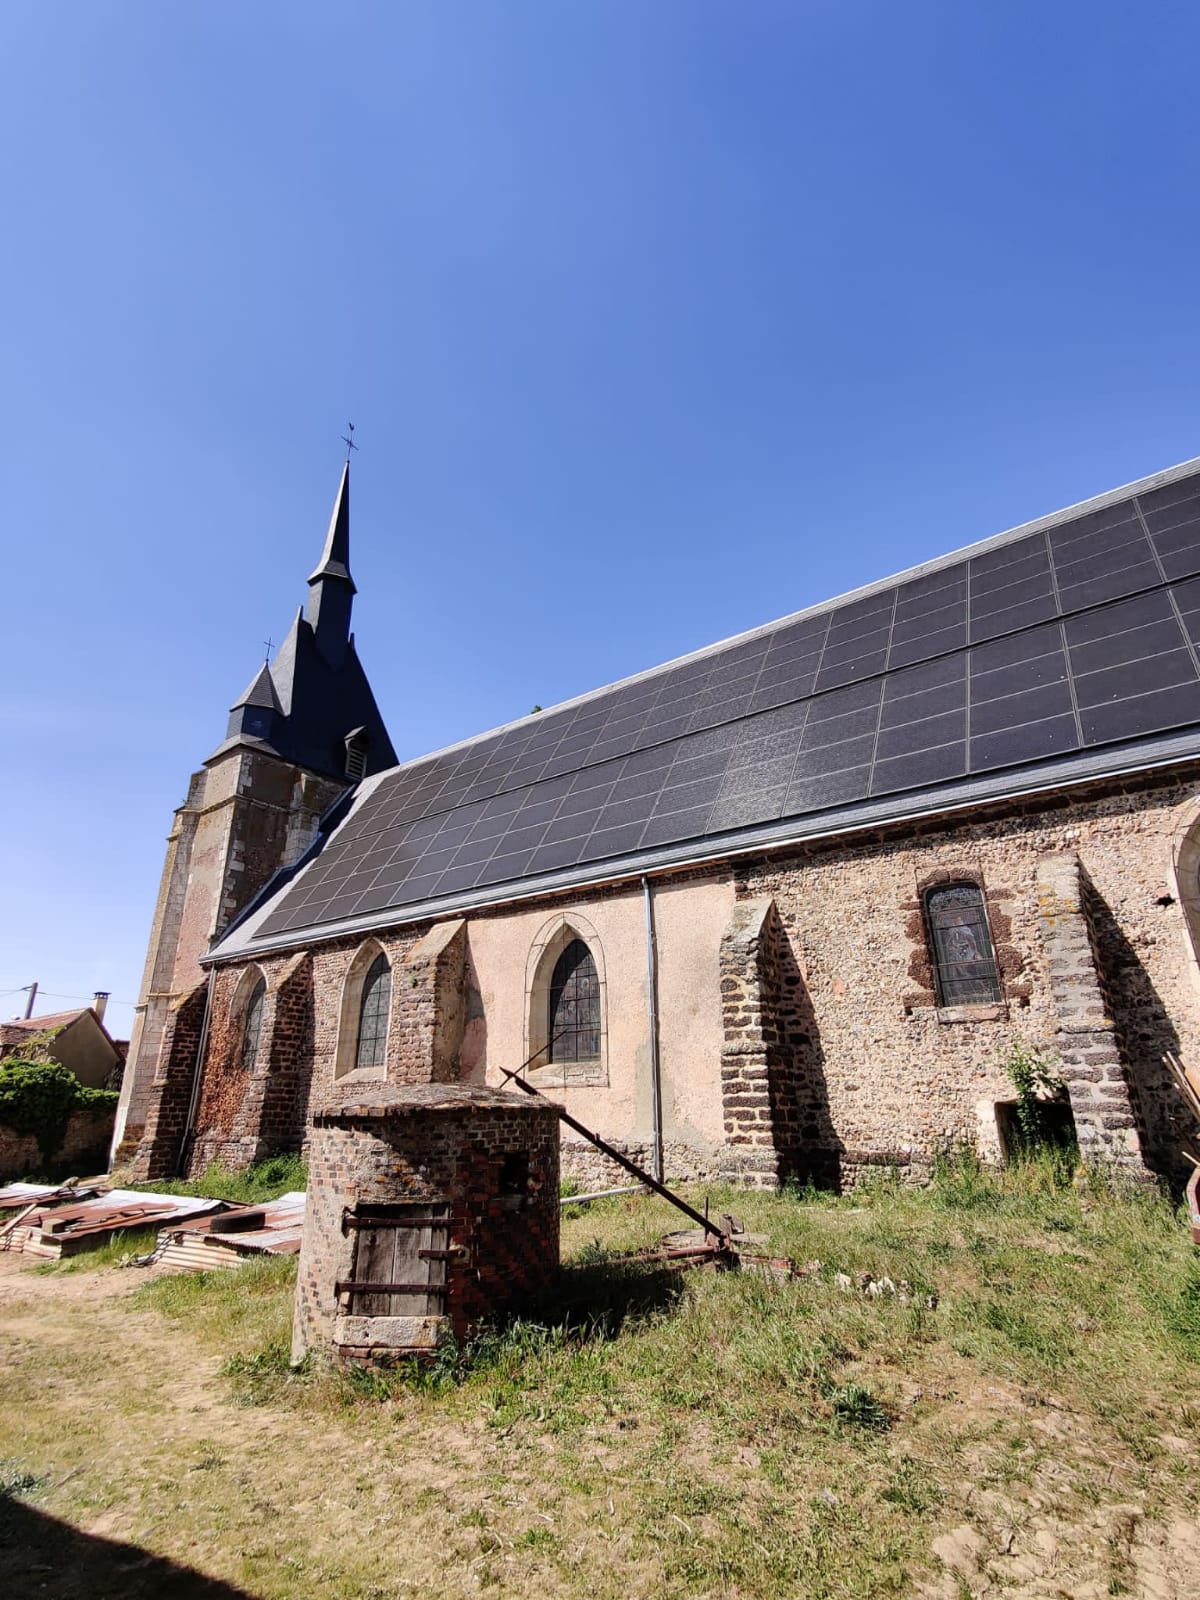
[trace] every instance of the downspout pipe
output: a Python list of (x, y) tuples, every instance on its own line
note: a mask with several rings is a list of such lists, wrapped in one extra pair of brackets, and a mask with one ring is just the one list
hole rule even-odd
[(186, 1119), (176, 1165), (176, 1176), (183, 1176), (200, 1096), (204, 1063), (209, 1033), (216, 969), (210, 967), (203, 1016)]
[(659, 1045), (657, 951), (651, 883), (648, 877), (642, 876), (642, 884), (644, 901), (648, 996), (648, 1015), (651, 1081), (651, 1172), (656, 1181), (662, 1184), (664, 1170), (662, 1112), (662, 1090)]

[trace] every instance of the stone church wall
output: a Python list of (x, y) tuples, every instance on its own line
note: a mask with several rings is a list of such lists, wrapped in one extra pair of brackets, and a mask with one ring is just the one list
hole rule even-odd
[[(1160, 1064), (1165, 1048), (1195, 1059), (1200, 1045), (1200, 981), (1171, 863), (1198, 807), (1196, 774), (1050, 798), (959, 822), (946, 819), (674, 875), (654, 883), (664, 1143), (668, 1175), (772, 1183), (791, 1178), (845, 1186), (880, 1164), (918, 1178), (942, 1150), (966, 1142), (991, 1159), (1000, 1155), (995, 1106), (1014, 1099), (1001, 1059), (1019, 1039), (1061, 1060), (1086, 1148), (1107, 1158), (1172, 1174), (1191, 1121)], [(495, 1084), (529, 1055), (530, 1015), (542, 962), (569, 928), (593, 948), (603, 992), (604, 1060), (586, 1082), (544, 1075), (544, 1091), (639, 1160), (650, 1163), (650, 1033), (643, 894), (636, 883), (480, 913), (262, 960), (268, 991), (256, 1072), (238, 1071), (234, 1000), (246, 968), (219, 968), (191, 1168), (215, 1157), (235, 1161), (302, 1144), (313, 1115), (381, 1076), (396, 1084), (461, 1079)], [(939, 1008), (924, 926), (923, 895), (933, 883), (968, 879), (982, 889), (1003, 986), (1000, 1004)], [(338, 1040), (353, 975), (381, 948), (393, 966), (386, 1073), (338, 1072)], [(617, 1169), (569, 1137), (562, 1170), (589, 1187), (624, 1181)]]
[[(1064, 1038), (1051, 970), (1060, 953), (1048, 948), (1039, 917), (1039, 864), (1049, 857), (1077, 857), (1085, 884), (1092, 946), (1098, 959), (1108, 1027), (1096, 1048), (1115, 1039), (1125, 1061), (1111, 1117), (1144, 1124), (1147, 1162), (1158, 1171), (1172, 1170), (1186, 1115), (1160, 1061), (1165, 1048), (1194, 1057), (1200, 1044), (1193, 955), (1171, 884), (1172, 841), (1198, 790), (1192, 781), (1138, 781), (1108, 793), (1046, 799), (986, 820), (924, 824), (916, 837), (892, 835), (748, 863), (737, 870), (739, 897), (774, 900), (812, 1008), (803, 1068), (815, 1097), (826, 1105), (827, 1162), (844, 1185), (867, 1166), (886, 1162), (916, 1174), (948, 1145), (970, 1142), (987, 1155), (999, 1154), (994, 1106), (1013, 1099), (1012, 1085), (997, 1061), (1019, 1038), (1062, 1058)], [(1001, 1006), (938, 1009), (919, 906), (923, 888), (943, 877), (974, 879), (984, 888), (1005, 993)]]

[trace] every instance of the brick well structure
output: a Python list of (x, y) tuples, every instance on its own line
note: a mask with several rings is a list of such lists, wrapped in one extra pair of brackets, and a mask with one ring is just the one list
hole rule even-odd
[(427, 1085), (376, 1089), (370, 1096), (318, 1113), (310, 1147), (310, 1182), (297, 1288), (293, 1356), (324, 1351), (340, 1362), (377, 1362), (430, 1349), (449, 1332), (462, 1339), (482, 1320), (517, 1309), (550, 1284), (559, 1264), (559, 1121), (554, 1106), (509, 1092), (460, 1085)]

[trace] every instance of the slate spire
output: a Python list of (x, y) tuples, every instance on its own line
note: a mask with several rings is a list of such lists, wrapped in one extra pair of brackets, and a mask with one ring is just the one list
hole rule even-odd
[(225, 739), (211, 760), (238, 746), (248, 746), (306, 769), (352, 783), (395, 764), (396, 756), (350, 634), (351, 605), (356, 588), (349, 569), (349, 462), (342, 473), (322, 557), (308, 580), (309, 597), (270, 661), (263, 664), (230, 713)]
[(249, 686), (234, 704), (231, 711), (243, 707), (258, 707), (281, 713), (282, 709), (275, 687), (269, 665), (264, 662)]
[(318, 647), (332, 666), (340, 665), (349, 643), (352, 602), (356, 589), (349, 567), (349, 533), (350, 465), (348, 459), (344, 466), (321, 559), (308, 580), (310, 588), (305, 617), (313, 630)]

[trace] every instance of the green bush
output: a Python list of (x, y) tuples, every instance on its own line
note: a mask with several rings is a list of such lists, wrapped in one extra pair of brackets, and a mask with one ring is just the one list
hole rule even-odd
[(62, 1143), (71, 1113), (77, 1109), (104, 1110), (115, 1109), (118, 1098), (116, 1092), (86, 1087), (66, 1068), (57, 1062), (9, 1058), (0, 1061), (0, 1121), (19, 1133), (36, 1136), (43, 1161), (51, 1162)]
[(1016, 1097), (1016, 1112), (1022, 1155), (1031, 1155), (1050, 1149), (1059, 1143), (1050, 1116), (1050, 1105), (1065, 1101), (1067, 1092), (1065, 1083), (1050, 1061), (1020, 1038), (1015, 1038), (1000, 1062), (1012, 1082)]

